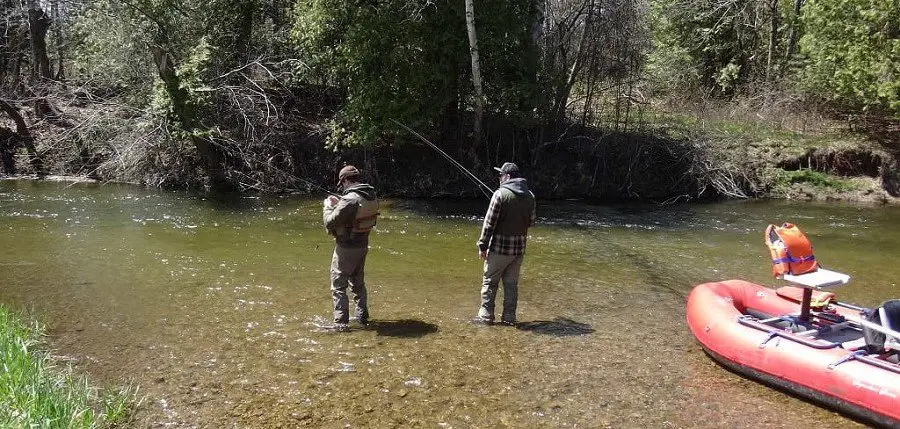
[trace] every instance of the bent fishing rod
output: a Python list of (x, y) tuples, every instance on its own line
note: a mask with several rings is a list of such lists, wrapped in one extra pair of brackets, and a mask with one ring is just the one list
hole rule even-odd
[(489, 200), (494, 191), (493, 189), (489, 187), (480, 180), (470, 171), (463, 166), (449, 155), (427, 139), (415, 131), (398, 121), (393, 119), (390, 120), (417, 137), (444, 157), (454, 166), (464, 173), (466, 177), (473, 181), (477, 185), (479, 185), (479, 189)]
[(322, 191), (332, 196), (341, 198), (341, 195), (330, 191), (326, 188), (322, 186), (317, 183), (299, 176), (290, 172), (283, 170), (274, 166), (270, 165), (269, 167), (281, 173), (289, 176), (294, 179), (298, 180), (306, 184), (311, 187)]

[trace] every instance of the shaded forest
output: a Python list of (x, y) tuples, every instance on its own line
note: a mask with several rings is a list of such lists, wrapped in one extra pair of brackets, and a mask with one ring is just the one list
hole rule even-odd
[(767, 185), (765, 165), (802, 169), (802, 157), (780, 160), (745, 148), (764, 138), (710, 144), (709, 137), (672, 118), (673, 113), (691, 112), (695, 119), (715, 110), (788, 131), (829, 120), (877, 145), (871, 151), (815, 152), (801, 147), (809, 169), (831, 174), (860, 174), (880, 177), (889, 193), (900, 193), (897, 165), (900, 99), (900, 4), (873, 0), (456, 0), (353, 1), (337, 0), (213, 0), (205, 3), (174, 0), (0, 0), (0, 166), (5, 174), (64, 174), (174, 188), (271, 192), (308, 191), (333, 183), (333, 174), (345, 161), (360, 164), (387, 194), (410, 196), (465, 196), (478, 194), (462, 175), (402, 128), (401, 123), (419, 131), (482, 177), (490, 177), (490, 166), (512, 159), (524, 167), (542, 195), (553, 198), (576, 197), (669, 201), (765, 195)]

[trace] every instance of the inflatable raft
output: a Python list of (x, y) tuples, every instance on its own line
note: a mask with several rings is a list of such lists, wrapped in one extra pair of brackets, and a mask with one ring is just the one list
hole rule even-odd
[[(892, 339), (896, 333), (891, 326), (871, 323), (871, 313), (875, 311), (837, 302), (833, 293), (821, 291), (816, 284), (797, 283), (804, 287), (786, 287), (775, 290), (742, 280), (729, 280), (698, 285), (690, 293), (687, 304), (687, 322), (693, 334), (708, 354), (723, 365), (739, 373), (812, 400), (871, 423), (892, 427), (900, 427), (900, 348)], [(881, 344), (873, 344), (872, 336), (882, 331)]]

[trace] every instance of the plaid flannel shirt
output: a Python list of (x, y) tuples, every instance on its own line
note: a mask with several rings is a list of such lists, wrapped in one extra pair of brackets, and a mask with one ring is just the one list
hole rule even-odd
[[(523, 255), (527, 244), (527, 235), (519, 235), (509, 236), (497, 234), (493, 232), (496, 227), (502, 208), (499, 189), (493, 195), (487, 213), (486, 213), (480, 238), (477, 243), (480, 250), (487, 250), (491, 253), (496, 253), (502, 255)], [(534, 209), (531, 214), (531, 223), (533, 226), (536, 215)]]

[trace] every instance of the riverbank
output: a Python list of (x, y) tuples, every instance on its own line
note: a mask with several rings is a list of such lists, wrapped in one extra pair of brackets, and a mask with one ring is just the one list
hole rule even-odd
[[(629, 129), (610, 130), (604, 128), (548, 130), (534, 124), (495, 116), (487, 121), (481, 147), (467, 147), (471, 138), (452, 133), (429, 137), (489, 185), (495, 181), (492, 167), (508, 160), (518, 163), (530, 180), (533, 189), (542, 199), (580, 199), (600, 202), (641, 200), (662, 203), (751, 198), (765, 198), (897, 204), (900, 199), (900, 165), (895, 137), (878, 138), (833, 119), (778, 116), (778, 112), (736, 115), (733, 105), (690, 107), (659, 105), (644, 111)], [(409, 133), (386, 136), (377, 144), (334, 151), (325, 148), (328, 131), (325, 118), (310, 114), (302, 106), (283, 122), (286, 126), (273, 128), (263, 144), (249, 143), (238, 153), (227, 153), (222, 162), (228, 181), (241, 193), (320, 193), (322, 188), (333, 189), (334, 172), (347, 162), (360, 166), (383, 195), (404, 198), (481, 198), (476, 186), (446, 160)], [(195, 149), (148, 128), (150, 119), (114, 104), (102, 107), (68, 107), (65, 114), (76, 127), (44, 122), (34, 128), (36, 145), (49, 174), (109, 182), (127, 182), (153, 187), (202, 190), (207, 183)], [(22, 173), (32, 173), (25, 151), (18, 154), (17, 165)]]
[(29, 322), (0, 304), (0, 427), (38, 427), (99, 428), (115, 427), (130, 420), (132, 411), (139, 401), (136, 388), (109, 389), (99, 390), (89, 384), (86, 378), (74, 374), (71, 369), (63, 366), (60, 358), (52, 355), (46, 342), (43, 326), (34, 321)]

